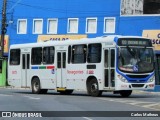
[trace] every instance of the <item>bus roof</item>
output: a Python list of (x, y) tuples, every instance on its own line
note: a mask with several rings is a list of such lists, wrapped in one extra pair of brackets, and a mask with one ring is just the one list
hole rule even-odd
[(32, 47), (36, 47), (51, 46), (55, 45), (58, 46), (67, 45), (82, 44), (97, 43), (105, 43), (103, 42), (108, 43), (106, 42), (110, 43), (114, 43), (115, 38), (143, 38), (145, 37), (137, 36), (126, 36), (114, 35), (110, 35), (108, 36), (104, 36), (93, 38), (85, 38), (72, 40), (58, 41), (51, 41), (49, 40), (45, 42), (32, 43), (18, 44), (14, 44), (9, 47), (12, 48), (21, 48)]

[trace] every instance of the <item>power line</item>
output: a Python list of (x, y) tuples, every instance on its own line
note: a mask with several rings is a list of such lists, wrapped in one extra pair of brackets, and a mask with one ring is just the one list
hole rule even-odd
[[(81, 14), (97, 14), (97, 13), (101, 14), (99, 13), (104, 14), (105, 12), (105, 15), (107, 11), (97, 11), (93, 10), (89, 11), (90, 10), (85, 11), (81, 11), (75, 10), (77, 11), (73, 10), (75, 11), (71, 10), (65, 9), (55, 9), (46, 7), (31, 5), (22, 3), (18, 3), (16, 4), (20, 5), (33, 8), (33, 9), (37, 9), (47, 11), (53, 12), (66, 13), (67, 10), (67, 13), (73, 13), (78, 14), (76, 13)], [(15, 3), (17, 2), (10, 1), (8, 2)], [(112, 11), (112, 13), (116, 12), (118, 11)]]
[[(97, 11), (93, 10), (89, 11), (81, 11), (75, 10), (77, 11), (73, 11), (66, 9), (56, 9), (44, 7), (40, 6), (32, 5), (21, 3), (19, 3), (20, 0), (17, 2), (15, 2), (11, 0), (8, 1), (11, 3), (13, 3), (17, 5), (20, 5), (28, 7), (35, 9), (43, 10), (47, 12), (49, 11), (51, 12), (66, 13), (67, 10), (67, 14), (72, 13), (76, 14), (75, 18), (76, 17), (80, 18), (95, 17), (110, 17), (108, 16), (120, 17), (119, 19), (121, 19), (121, 21), (129, 21), (133, 19), (131, 18), (127, 19), (123, 19), (123, 16), (122, 18), (119, 12), (115, 11)], [(142, 17), (138, 18), (132, 18), (135, 20), (146, 20), (146, 18), (141, 18)], [(59, 19), (65, 19), (69, 17), (67, 17), (55, 17)], [(22, 17), (24, 17), (22, 18), (26, 17), (26, 15), (24, 16), (13, 16), (18, 18)], [(35, 16), (31, 17), (33, 16), (27, 16), (27, 18), (35, 18)], [(44, 18), (45, 18), (43, 15), (41, 16)], [(82, 17), (81, 15), (82, 13)], [(69, 16), (68, 14), (67, 16)], [(41, 17), (40, 15), (39, 17)], [(49, 17), (45, 17), (47, 18)], [(150, 19), (152, 19), (151, 17)], [(95, 2), (94, 3), (95, 5)], [(73, 15), (72, 16), (73, 18)]]
[(19, 0), (6, 12), (10, 12), (21, 0)]

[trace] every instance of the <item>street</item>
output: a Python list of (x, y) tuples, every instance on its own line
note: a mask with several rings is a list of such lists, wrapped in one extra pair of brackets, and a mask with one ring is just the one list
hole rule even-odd
[[(58, 93), (55, 91), (51, 90), (46, 94), (39, 94), (41, 95), (33, 94), (32, 95), (31, 90), (27, 89), (24, 89), (0, 88), (0, 110), (1, 112), (6, 111), (19, 111), (17, 112), (34, 111), (36, 112), (41, 111), (62, 111), (64, 112), (64, 116), (59, 116), (55, 118), (51, 117), (45, 118), (41, 118), (43, 119), (55, 120), (56, 119), (61, 120), (65, 119), (66, 120), (71, 120), (76, 118), (74, 117), (65, 117), (67, 113), (65, 113), (64, 111), (75, 111), (128, 111), (160, 111), (160, 93), (141, 92), (137, 91), (133, 93), (130, 97), (126, 98), (122, 98), (120, 95), (116, 95), (108, 92), (102, 93), (104, 94), (100, 97), (92, 97), (87, 95), (86, 92), (82, 92), (76, 91), (72, 93), (74, 94), (68, 95), (62, 95)], [(107, 118), (102, 116), (102, 117), (83, 116), (79, 116), (75, 119), (82, 120), (95, 120), (99, 119), (106, 120)], [(138, 117), (138, 119), (145, 119), (151, 120), (149, 119), (157, 120), (159, 119), (159, 115), (158, 117)], [(123, 120), (128, 120), (128, 117), (118, 117), (114, 116), (116, 117), (110, 117), (110, 119), (118, 120), (122, 119)], [(6, 118), (0, 118), (0, 120), (6, 120)], [(136, 117), (132, 117), (133, 120)], [(40, 118), (37, 118), (37, 120), (40, 119)]]

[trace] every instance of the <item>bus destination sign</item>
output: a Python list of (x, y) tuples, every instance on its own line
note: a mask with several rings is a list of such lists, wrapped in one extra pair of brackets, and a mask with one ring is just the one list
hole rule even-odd
[(150, 40), (148, 39), (119, 39), (118, 44), (118, 45), (123, 46), (141, 46), (152, 47), (152, 44)]

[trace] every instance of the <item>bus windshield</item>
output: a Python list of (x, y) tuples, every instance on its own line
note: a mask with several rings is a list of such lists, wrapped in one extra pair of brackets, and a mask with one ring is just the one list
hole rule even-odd
[(134, 73), (141, 73), (152, 72), (154, 69), (154, 56), (153, 49), (151, 48), (144, 48), (132, 47), (126, 46), (128, 47), (120, 47), (118, 50), (119, 53), (118, 58), (118, 67), (120, 71)]

